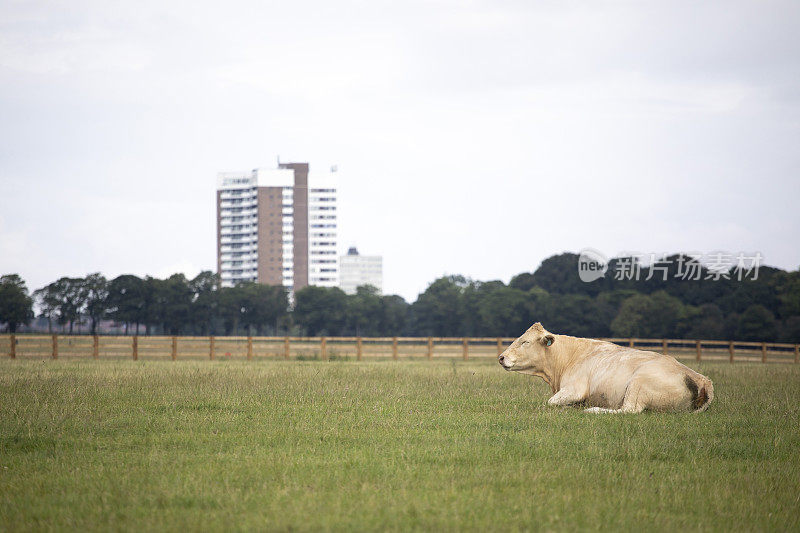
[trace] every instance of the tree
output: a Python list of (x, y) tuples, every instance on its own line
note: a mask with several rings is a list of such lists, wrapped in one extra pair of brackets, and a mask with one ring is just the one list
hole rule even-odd
[(652, 306), (649, 297), (643, 294), (637, 294), (632, 296), (624, 301), (616, 318), (612, 321), (611, 328), (613, 334), (617, 336), (626, 337), (632, 337), (647, 336), (646, 332), (648, 327), (649, 320), (647, 314), (650, 310)]
[(54, 318), (57, 319), (57, 314), (59, 303), (58, 297), (53, 290), (51, 290), (50, 286), (46, 286), (33, 292), (33, 297), (40, 312), (40, 316), (47, 318), (48, 324), (48, 333), (52, 333), (52, 323)]
[(451, 336), (462, 335), (465, 329), (464, 318), (465, 317), (463, 295), (467, 280), (462, 276), (450, 276), (437, 279), (421, 294), (411, 307), (414, 320), (416, 333), (426, 336)]
[(294, 322), (310, 335), (335, 335), (339, 333), (345, 328), (347, 320), (347, 295), (340, 289), (336, 287), (329, 288), (314, 286), (307, 286), (295, 292), (295, 307), (293, 312)]
[(780, 301), (780, 313), (782, 317), (800, 316), (800, 270), (796, 271), (782, 272), (776, 275), (772, 285)]
[(602, 278), (588, 283), (581, 280), (579, 276), (579, 255), (572, 253), (564, 253), (546, 258), (533, 274), (533, 284), (542, 288), (551, 294), (584, 294), (593, 296), (597, 294), (603, 289), (604, 283)]
[(680, 300), (664, 291), (660, 290), (653, 293), (650, 296), (652, 307), (650, 315), (651, 325), (649, 335), (654, 338), (683, 337), (688, 327), (686, 323), (687, 316), (687, 310)]
[(527, 291), (526, 298), (527, 305), (526, 305), (530, 323), (525, 325), (525, 329), (526, 329), (536, 322), (540, 322), (545, 323), (547, 319), (547, 311), (551, 297), (547, 291), (539, 287), (535, 286)]
[(108, 311), (108, 298), (109, 292), (107, 279), (99, 273), (95, 273), (89, 275), (83, 279), (83, 290), (85, 301), (85, 312), (89, 316), (91, 323), (91, 334), (95, 335), (98, 322), (106, 316)]
[(598, 337), (605, 335), (605, 325), (602, 321), (602, 316), (598, 310), (596, 301), (585, 294), (568, 294), (550, 298), (545, 315), (548, 330), (563, 332), (568, 335), (584, 337)]
[(164, 313), (164, 304), (163, 297), (159, 294), (162, 288), (162, 281), (149, 275), (143, 278), (140, 290), (140, 303), (136, 323), (136, 329), (137, 335), (139, 330), (139, 324), (144, 324), (145, 328), (145, 335), (150, 335), (151, 328), (160, 323)]
[(737, 330), (737, 340), (748, 341), (757, 341), (767, 339), (772, 339), (776, 336), (777, 330), (777, 325), (774, 315), (765, 306), (758, 304), (750, 306), (740, 315)]
[(637, 294), (624, 301), (617, 316), (611, 324), (612, 333), (616, 336), (627, 337), (662, 338), (673, 336), (685, 315), (686, 311), (682, 303), (676, 298), (671, 296), (664, 291), (658, 291), (652, 295)]
[[(723, 314), (742, 313), (749, 307), (756, 304), (761, 304), (774, 313), (779, 313), (781, 309), (781, 292), (775, 290), (774, 286), (763, 279), (754, 281), (750, 279), (744, 279), (740, 281), (733, 282), (723, 295), (714, 299), (713, 303), (719, 307)], [(785, 299), (789, 295), (788, 291), (783, 293)]]
[(624, 301), (631, 297), (639, 293), (636, 291), (628, 289), (616, 289), (600, 293), (596, 298), (596, 309), (603, 324), (603, 334), (599, 336), (610, 336), (612, 332), (611, 325), (614, 319), (618, 314)]
[(238, 286), (238, 293), (241, 297), (241, 322), (248, 330), (252, 328), (258, 333), (268, 330), (276, 331), (279, 318), (286, 315), (288, 306), (288, 300), (286, 292), (283, 287), (254, 283), (245, 283)]
[(796, 343), (800, 342), (800, 316), (792, 316), (786, 319), (782, 326), (781, 333), (781, 341), (786, 342)]
[(62, 326), (69, 324), (69, 334), (73, 333), (74, 322), (78, 321), (86, 303), (86, 295), (83, 282), (84, 280), (80, 278), (76, 278), (62, 277), (56, 281), (37, 291), (43, 301), (49, 302), (52, 306), (57, 322)]
[(125, 333), (128, 333), (129, 324), (136, 323), (138, 332), (138, 325), (142, 319), (142, 310), (144, 306), (143, 296), (144, 290), (144, 281), (140, 278), (134, 275), (127, 274), (119, 276), (111, 281), (108, 285), (107, 308), (107, 313), (113, 320), (125, 324)]
[(533, 322), (526, 292), (506, 286), (500, 282), (491, 282), (480, 284), (474, 284), (465, 290), (466, 297), (474, 302), (469, 308), (470, 321), (470, 329), (469, 334), (477, 336), (518, 336), (528, 328)]
[(26, 285), (22, 278), (16, 274), (11, 274), (0, 277), (0, 323), (6, 323), (9, 331), (14, 334), (20, 324), (28, 324), (34, 316), (32, 305), (33, 302), (28, 293)]
[(693, 339), (705, 339), (709, 340), (722, 339), (726, 338), (724, 319), (724, 314), (716, 304), (704, 304), (694, 309), (690, 313), (691, 325), (687, 328), (686, 337)]
[(357, 287), (356, 293), (347, 297), (347, 329), (357, 336), (378, 336), (380, 328), (380, 322), (382, 311), (382, 300), (376, 287), (367, 285)]
[(202, 335), (207, 335), (212, 330), (214, 319), (218, 316), (219, 310), (219, 295), (218, 291), (219, 283), (219, 276), (211, 271), (203, 271), (189, 282), (189, 287), (193, 294), (192, 298), (191, 315), (192, 322)]
[(691, 256), (682, 255), (673, 255), (666, 258), (667, 274), (667, 279), (663, 281), (663, 273), (655, 271), (651, 280), (645, 280), (650, 273), (649, 269), (643, 269), (642, 280), (634, 283), (628, 287), (646, 293), (652, 293), (662, 289), (670, 295), (677, 298), (684, 304), (697, 306), (706, 303), (712, 303), (730, 292), (732, 288), (730, 280), (723, 277), (717, 280), (709, 279), (710, 271), (697, 259)]
[(528, 291), (535, 286), (535, 281), (534, 277), (532, 273), (524, 272), (526, 273), (521, 273), (513, 277), (510, 281), (508, 285), (511, 288), (520, 290), (524, 292)]
[(408, 320), (409, 305), (401, 296), (395, 295), (388, 295), (381, 298), (381, 310), (379, 324), (378, 334), (382, 336), (398, 336), (406, 331)]
[[(221, 319), (225, 333), (230, 334), (238, 331), (241, 325), (249, 332), (253, 329), (258, 332), (265, 331), (277, 331), (280, 324), (285, 323), (288, 315), (288, 297), (284, 288), (280, 286), (272, 286), (250, 282), (237, 284), (233, 287), (223, 287), (215, 291), (209, 291), (205, 293), (205, 298), (212, 299), (216, 308), (215, 316)], [(197, 302), (201, 301), (200, 297)]]
[(217, 302), (218, 310), (218, 315), (222, 322), (225, 334), (228, 335), (237, 332), (243, 311), (241, 287), (223, 287), (218, 290)]
[(177, 335), (183, 333), (189, 325), (190, 311), (193, 295), (186, 278), (183, 274), (175, 274), (164, 280), (160, 280), (153, 278), (148, 278), (147, 283), (153, 290), (153, 301), (152, 318), (149, 322), (160, 325), (164, 334)]

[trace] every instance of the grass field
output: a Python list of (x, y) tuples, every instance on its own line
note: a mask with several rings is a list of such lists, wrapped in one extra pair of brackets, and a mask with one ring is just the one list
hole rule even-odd
[(576, 409), (545, 407), (549, 389), (539, 380), (505, 372), (492, 362), (243, 362), (4, 361), (0, 361), (0, 529), (320, 530), (415, 529), (435, 530), (620, 529), (629, 530), (797, 530), (800, 526), (800, 367), (786, 364), (705, 364), (697, 368), (715, 381), (716, 401), (706, 414), (589, 415)]

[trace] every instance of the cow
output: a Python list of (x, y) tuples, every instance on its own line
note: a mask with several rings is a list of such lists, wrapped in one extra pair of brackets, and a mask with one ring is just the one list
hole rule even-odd
[(550, 387), (553, 393), (547, 403), (556, 406), (578, 405), (586, 407), (588, 412), (601, 413), (639, 413), (645, 410), (662, 411), (706, 411), (714, 396), (711, 380), (680, 363), (672, 356), (625, 347), (599, 340), (552, 334), (537, 322), (497, 357), (504, 370), (541, 377)]

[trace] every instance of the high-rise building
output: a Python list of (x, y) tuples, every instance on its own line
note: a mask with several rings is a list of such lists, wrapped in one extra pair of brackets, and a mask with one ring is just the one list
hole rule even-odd
[(370, 285), (375, 287), (382, 293), (382, 256), (366, 256), (360, 255), (355, 247), (351, 247), (346, 255), (341, 256), (339, 265), (340, 283), (340, 287), (346, 294), (355, 294), (357, 287), (365, 285)]
[(308, 163), (282, 163), (275, 169), (256, 169), (250, 172), (223, 172), (218, 174), (217, 199), (217, 227), (218, 271), (223, 286), (232, 286), (240, 282), (256, 282), (274, 285), (283, 285), (292, 292), (308, 285), (338, 286), (337, 235), (337, 192), (333, 173), (310, 174)]

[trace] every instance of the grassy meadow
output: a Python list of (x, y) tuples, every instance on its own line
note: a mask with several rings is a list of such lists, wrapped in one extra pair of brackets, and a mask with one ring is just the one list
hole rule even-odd
[(798, 530), (800, 526), (800, 365), (707, 363), (694, 366), (714, 380), (716, 399), (706, 414), (591, 415), (574, 408), (546, 407), (549, 389), (539, 380), (502, 371), (493, 361), (346, 362), (292, 361), (182, 361), (0, 360), (0, 530), (122, 529), (127, 530), (612, 530)]

